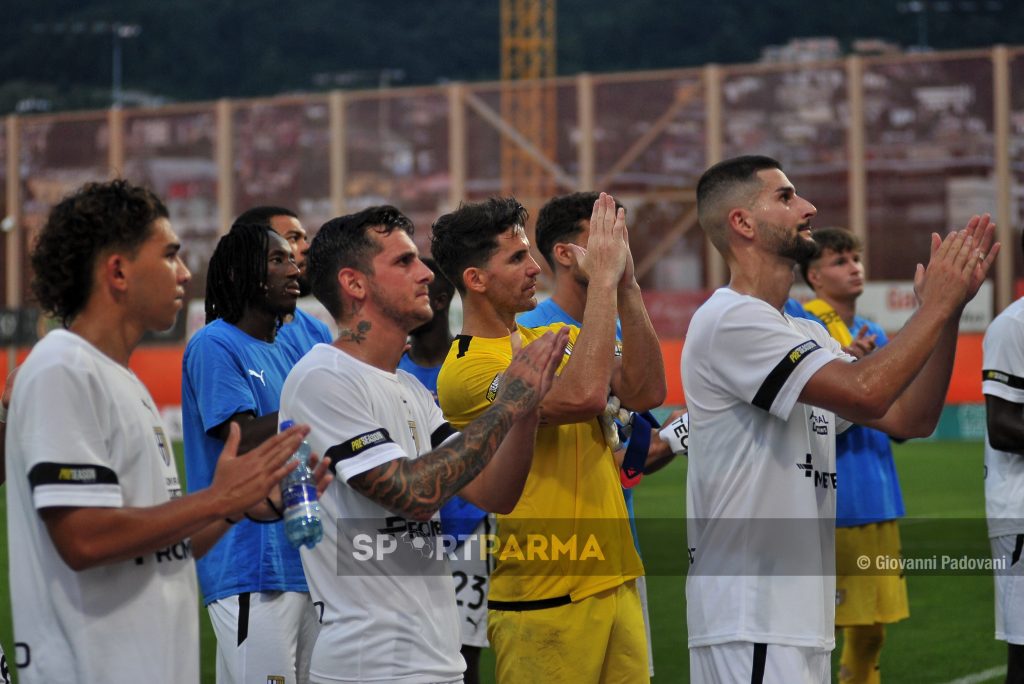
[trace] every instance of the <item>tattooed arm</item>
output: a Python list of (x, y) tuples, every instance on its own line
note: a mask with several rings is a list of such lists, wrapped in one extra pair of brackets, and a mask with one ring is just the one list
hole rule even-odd
[(471, 501), (485, 508), (509, 512), (518, 500), (531, 462), (540, 401), (549, 389), (567, 339), (567, 330), (563, 328), (557, 333), (548, 334), (518, 352), (504, 374), (499, 392), (493, 404), (476, 420), (466, 426), (461, 434), (417, 459), (396, 459), (350, 478), (347, 483), (361, 493), (389, 510), (417, 520), (428, 520), (447, 500), (460, 491)]

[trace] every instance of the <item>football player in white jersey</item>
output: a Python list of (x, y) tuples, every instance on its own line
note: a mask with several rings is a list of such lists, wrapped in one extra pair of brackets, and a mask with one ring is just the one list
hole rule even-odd
[(461, 682), (464, 669), (454, 588), (441, 544), (439, 508), (456, 493), (485, 510), (507, 512), (517, 503), (531, 465), (540, 401), (548, 391), (568, 338), (566, 333), (551, 334), (523, 348), (503, 375), (491, 408), (458, 434), (445, 422), (430, 393), (411, 374), (397, 369), (409, 332), (433, 318), (428, 288), (434, 274), (418, 257), (411, 222), (394, 207), (380, 206), (328, 221), (316, 235), (308, 254), (313, 293), (338, 321), (339, 337), (332, 345), (316, 345), (291, 371), (282, 390), (280, 417), (310, 423), (309, 441), (315, 450), (331, 455), (337, 478), (321, 499), (325, 521), (323, 541), (313, 549), (300, 550), (312, 597), (323, 606), (321, 630), (313, 651), (310, 682), (394, 682), (417, 684)]
[(810, 226), (817, 209), (798, 194), (776, 160), (751, 155), (723, 161), (704, 172), (697, 187), (700, 225), (728, 264), (731, 276), (728, 286), (717, 290), (692, 318), (681, 368), (690, 415), (689, 460), (687, 484), (688, 542), (691, 565), (687, 581), (687, 615), (692, 683), (732, 681), (823, 684), (830, 681), (830, 652), (834, 646), (835, 558), (835, 435), (852, 421), (900, 437), (927, 436), (937, 423), (950, 377), (961, 310), (978, 290), (998, 252), (989, 216), (973, 217), (964, 230), (932, 237), (929, 267), (918, 266), (914, 281), (920, 307), (890, 344), (853, 364), (821, 325), (782, 314), (793, 279), (794, 262), (814, 248)]
[[(0, 401), (0, 486), (6, 481), (5, 456), (6, 423), (11, 394), (13, 389), (13, 384), (17, 371), (17, 367), (8, 373)], [(0, 684), (10, 684), (10, 668), (2, 647), (0, 645)]]
[(309, 429), (301, 426), (271, 438), (246, 454), (238, 457), (239, 428), (233, 427), (209, 489), (183, 497), (169, 441), (153, 398), (127, 365), (144, 332), (168, 329), (178, 315), (190, 275), (179, 254), (180, 243), (169, 222), (167, 209), (151, 191), (120, 180), (86, 185), (54, 207), (32, 252), (33, 290), (42, 307), (65, 325), (40, 341), (20, 369), (7, 416), (8, 529), (11, 546), (20, 550), (10, 558), (16, 661), (20, 682), (170, 682), (199, 681), (197, 591), (189, 537), (206, 526), (256, 510), (290, 468), (286, 462)]
[(1024, 550), (1024, 441), (1024, 421), (1021, 416), (1024, 405), (1024, 297), (1011, 304), (994, 319), (986, 331), (983, 346), (982, 388), (986, 404), (986, 429), (984, 478), (988, 531), (994, 559), (1003, 564), (995, 573), (995, 637), (1007, 643), (1007, 684), (1024, 684)]

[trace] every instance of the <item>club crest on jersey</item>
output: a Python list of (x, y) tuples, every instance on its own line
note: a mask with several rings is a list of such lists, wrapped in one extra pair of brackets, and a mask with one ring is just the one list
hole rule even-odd
[(162, 427), (156, 426), (154, 430), (157, 446), (160, 452), (165, 465), (165, 466), (169, 466), (171, 462), (171, 454), (169, 442), (164, 432)]
[(485, 395), (488, 402), (492, 402), (495, 400), (500, 384), (502, 373), (499, 373), (495, 375), (488, 388)]
[(799, 470), (803, 471), (805, 478), (813, 478), (815, 488), (830, 489), (835, 490), (837, 486), (837, 475), (835, 472), (821, 471), (814, 468), (811, 454), (807, 452), (804, 462), (797, 462), (796, 465)]

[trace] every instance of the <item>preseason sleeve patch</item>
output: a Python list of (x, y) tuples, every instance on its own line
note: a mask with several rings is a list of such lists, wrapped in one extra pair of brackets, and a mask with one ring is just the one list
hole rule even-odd
[(791, 349), (785, 356), (772, 370), (761, 385), (753, 399), (752, 404), (764, 410), (769, 412), (777, 396), (798, 365), (813, 352), (821, 348), (819, 344), (813, 340), (808, 340)]
[(41, 462), (32, 467), (28, 475), (30, 486), (33, 490), (37, 487), (47, 485), (99, 485), (118, 484), (117, 474), (109, 468), (94, 464), (64, 464), (48, 462)]
[(351, 439), (331, 447), (327, 450), (325, 455), (331, 458), (331, 469), (334, 470), (335, 465), (341, 461), (355, 457), (367, 450), (393, 441), (386, 429), (380, 428), (359, 435)]
[(983, 382), (991, 381), (1003, 384), (1013, 389), (1024, 389), (1024, 378), (1000, 371), (991, 369), (982, 370), (982, 378)]
[(493, 378), (486, 392), (486, 397), (487, 401), (493, 403), (497, 395), (499, 389), (502, 376), (502, 373), (498, 373)]

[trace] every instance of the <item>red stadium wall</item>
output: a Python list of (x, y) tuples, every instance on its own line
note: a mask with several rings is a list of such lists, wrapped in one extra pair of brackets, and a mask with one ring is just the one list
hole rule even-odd
[[(132, 369), (146, 385), (159, 405), (181, 405), (181, 366), (184, 347), (165, 347), (155, 346), (140, 348), (135, 352), (130, 365)], [(954, 371), (946, 400), (947, 404), (984, 403), (981, 392), (982, 334), (964, 334), (959, 337)], [(665, 364), (668, 387), (668, 405), (678, 405), (686, 402), (681, 379), (679, 362), (683, 344), (683, 340), (662, 340), (662, 352)], [(7, 356), (0, 354), (0, 365), (6, 377)], [(28, 351), (23, 350), (18, 353), (18, 363), (23, 360)]]

